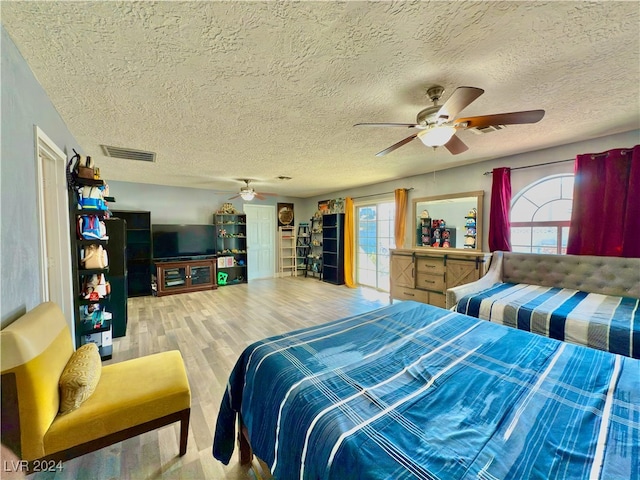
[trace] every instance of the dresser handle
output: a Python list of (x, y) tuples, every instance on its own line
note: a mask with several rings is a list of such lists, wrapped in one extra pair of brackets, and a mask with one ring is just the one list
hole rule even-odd
[(415, 295), (416, 294), (412, 294), (405, 292), (402, 293), (406, 296), (409, 296), (414, 297)]
[(425, 279), (424, 282), (426, 283), (433, 284), (437, 283), (434, 281), (430, 281)]

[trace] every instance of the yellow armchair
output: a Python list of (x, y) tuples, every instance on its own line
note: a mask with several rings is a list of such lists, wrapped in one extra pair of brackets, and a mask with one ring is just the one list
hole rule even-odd
[(134, 359), (101, 367), (100, 379), (94, 392), (79, 408), (59, 416), (60, 398), (59, 379), (74, 351), (70, 332), (60, 308), (55, 303), (47, 302), (35, 308), (5, 328), (0, 333), (2, 405), (2, 442), (31, 465), (33, 460), (67, 460), (180, 420), (180, 456), (186, 454), (191, 395), (183, 360), (179, 351), (170, 351)]

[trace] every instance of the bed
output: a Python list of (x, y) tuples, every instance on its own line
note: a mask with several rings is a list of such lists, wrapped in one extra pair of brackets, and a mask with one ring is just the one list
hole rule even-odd
[(256, 342), (245, 349), (231, 373), (218, 415), (213, 445), (214, 457), (226, 464), (231, 460), (235, 445), (237, 418), (256, 456), (268, 465), (274, 478), (281, 480), (304, 479), (552, 479), (561, 478), (640, 479), (640, 360), (558, 341), (417, 302), (401, 302), (373, 311)]
[(572, 289), (515, 283), (497, 283), (487, 289), (462, 297), (454, 307), (457, 312), (557, 339), (635, 358), (640, 358), (640, 300), (635, 298), (590, 293)]
[(461, 313), (557, 339), (640, 359), (640, 258), (604, 257), (600, 256), (540, 254), (496, 251), (492, 253), (491, 265), (485, 276), (476, 281), (447, 290), (447, 306)]

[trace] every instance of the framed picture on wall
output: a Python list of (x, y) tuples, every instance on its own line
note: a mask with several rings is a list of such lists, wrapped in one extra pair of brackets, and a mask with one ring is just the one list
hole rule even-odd
[(294, 226), (294, 204), (290, 203), (278, 203), (277, 208), (278, 226)]
[(324, 200), (318, 202), (318, 211), (322, 214), (330, 213), (330, 200)]

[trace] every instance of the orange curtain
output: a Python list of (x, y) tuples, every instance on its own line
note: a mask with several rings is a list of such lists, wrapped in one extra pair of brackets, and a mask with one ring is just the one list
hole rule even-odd
[(345, 211), (344, 234), (344, 275), (345, 285), (350, 288), (356, 288), (354, 277), (355, 249), (355, 232), (353, 199), (350, 197), (345, 198)]
[(394, 233), (396, 248), (403, 248), (405, 239), (406, 223), (406, 215), (408, 199), (408, 194), (407, 189), (397, 189), (393, 192), (395, 193), (395, 218)]

